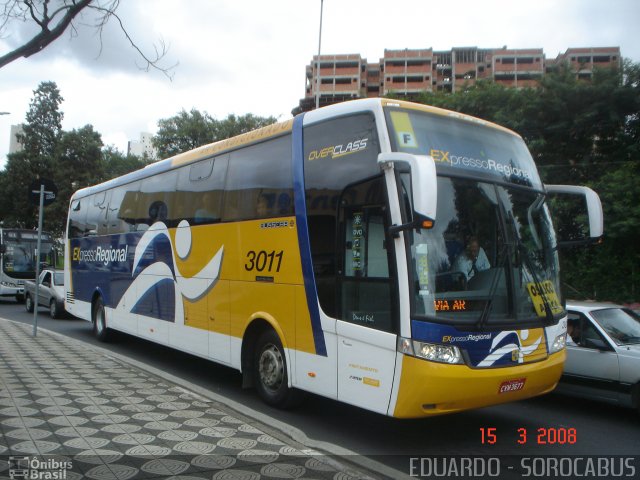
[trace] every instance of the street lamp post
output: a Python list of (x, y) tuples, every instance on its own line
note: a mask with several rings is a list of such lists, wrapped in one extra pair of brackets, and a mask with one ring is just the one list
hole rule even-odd
[(321, 47), (322, 27), (323, 5), (323, 0), (321, 0), (320, 24), (319, 29), (319, 37), (318, 48), (317, 65), (316, 88), (316, 109), (320, 108), (319, 107), (320, 97), (320, 61)]

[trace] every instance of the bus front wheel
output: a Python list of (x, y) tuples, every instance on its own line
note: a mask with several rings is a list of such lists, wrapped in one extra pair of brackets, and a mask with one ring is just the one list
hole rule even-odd
[(95, 301), (92, 312), (92, 317), (94, 333), (96, 337), (99, 341), (106, 342), (110, 339), (110, 329), (107, 328), (105, 312), (104, 305), (102, 300), (99, 296)]
[(278, 335), (272, 330), (266, 330), (259, 336), (256, 346), (253, 369), (255, 385), (259, 395), (266, 404), (280, 408), (291, 408), (300, 402), (300, 392), (288, 386), (288, 373), (285, 353)]

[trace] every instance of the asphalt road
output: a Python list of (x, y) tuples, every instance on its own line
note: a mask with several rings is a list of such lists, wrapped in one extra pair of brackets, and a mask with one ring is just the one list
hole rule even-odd
[[(90, 323), (74, 318), (51, 320), (43, 308), (38, 316), (38, 326), (111, 350), (182, 378), (210, 391), (217, 393), (302, 430), (310, 438), (331, 443), (371, 458), (408, 473), (409, 457), (434, 455), (637, 455), (640, 442), (640, 415), (636, 411), (553, 394), (525, 401), (433, 418), (416, 420), (396, 420), (317, 396), (309, 396), (303, 405), (292, 411), (277, 410), (263, 404), (252, 390), (242, 390), (240, 375), (237, 371), (127, 335), (118, 335), (115, 342), (103, 344), (94, 339)], [(33, 315), (11, 300), (0, 300), (0, 316), (29, 324), (33, 323)], [(550, 442), (558, 429), (575, 429), (575, 442)], [(526, 439), (521, 435), (526, 429)]]

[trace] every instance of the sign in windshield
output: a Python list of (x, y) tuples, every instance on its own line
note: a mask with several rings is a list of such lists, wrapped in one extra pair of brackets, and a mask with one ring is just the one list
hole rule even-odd
[(523, 140), (517, 135), (509, 131), (479, 120), (475, 122), (460, 115), (448, 115), (387, 107), (386, 112), (392, 146), (395, 151), (431, 156), (434, 160), (438, 172), (454, 174), (464, 174), (485, 179), (527, 186), (542, 190), (542, 185), (533, 160)]

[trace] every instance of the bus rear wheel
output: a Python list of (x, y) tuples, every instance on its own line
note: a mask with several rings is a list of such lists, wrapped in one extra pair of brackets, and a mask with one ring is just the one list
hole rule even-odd
[(265, 331), (260, 335), (256, 344), (253, 369), (255, 385), (259, 395), (265, 403), (278, 408), (290, 408), (298, 404), (301, 399), (301, 392), (288, 386), (288, 372), (285, 353), (280, 340), (276, 332), (270, 329)]
[(102, 342), (106, 342), (111, 338), (110, 330), (107, 326), (104, 306), (102, 298), (98, 297), (95, 302), (93, 306), (92, 313), (92, 318), (94, 333), (97, 339)]

